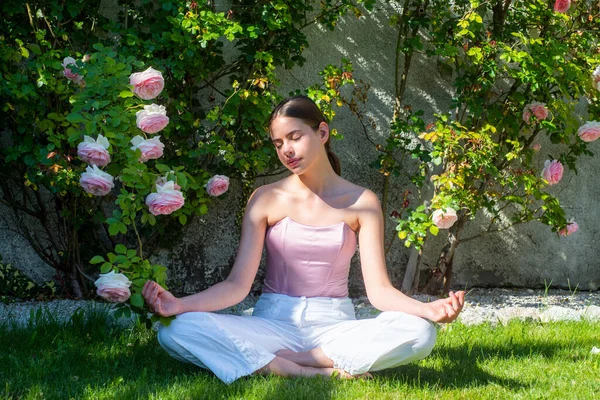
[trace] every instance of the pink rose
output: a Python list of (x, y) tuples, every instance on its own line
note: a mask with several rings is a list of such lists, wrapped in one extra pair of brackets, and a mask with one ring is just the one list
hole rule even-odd
[(222, 175), (215, 175), (206, 183), (205, 187), (209, 195), (214, 196), (220, 196), (228, 190), (229, 184), (229, 177)]
[(90, 193), (97, 196), (102, 196), (108, 194), (114, 186), (114, 180), (111, 175), (100, 170), (95, 164), (91, 166), (87, 166), (86, 171), (81, 176), (80, 183), (86, 192)]
[(567, 223), (566, 227), (562, 229), (558, 232), (560, 236), (568, 236), (576, 232), (579, 228), (577, 223), (572, 220), (571, 220)]
[[(161, 177), (155, 180), (155, 185), (162, 186), (168, 182), (170, 181), (167, 178), (169, 174), (168, 173), (165, 177)], [(176, 190), (180, 190), (181, 188), (177, 183), (173, 182), (174, 189)]]
[(100, 274), (100, 276), (94, 283), (97, 288), (97, 294), (108, 301), (122, 303), (129, 299), (131, 295), (129, 287), (132, 282), (124, 275), (120, 273), (116, 273), (111, 271), (106, 274)]
[(600, 122), (594, 121), (588, 121), (587, 123), (581, 126), (578, 130), (578, 135), (583, 141), (588, 142), (597, 140), (600, 136)]
[(68, 80), (72, 81), (80, 86), (85, 86), (85, 82), (84, 82), (82, 77), (77, 73), (72, 71), (68, 66), (73, 65), (77, 67), (75, 58), (69, 57), (65, 57), (62, 64), (63, 68), (63, 74)]
[(571, 0), (556, 0), (555, 3), (554, 7), (554, 11), (560, 13), (566, 13), (569, 9), (571, 4)]
[(139, 160), (142, 162), (145, 162), (152, 159), (157, 159), (162, 157), (165, 145), (160, 142), (159, 136), (144, 140), (145, 139), (138, 135), (133, 138), (130, 142), (134, 146), (130, 148), (135, 151), (135, 150), (139, 149), (141, 153)]
[(598, 90), (600, 91), (600, 66), (598, 66), (594, 71), (592, 74), (593, 87)]
[(85, 162), (92, 165), (103, 166), (107, 165), (110, 161), (110, 157), (108, 149), (110, 145), (107, 139), (100, 134), (96, 140), (84, 134), (84, 141), (79, 144), (77, 153), (80, 158)]
[(525, 122), (529, 124), (532, 114), (540, 121), (546, 119), (548, 116), (548, 111), (544, 103), (534, 102), (525, 106), (522, 117)]
[(158, 96), (164, 88), (164, 80), (161, 72), (150, 67), (146, 70), (138, 73), (134, 73), (130, 75), (130, 84), (134, 93), (143, 100), (149, 100)]
[(165, 107), (154, 104), (144, 106), (144, 110), (141, 110), (136, 113), (136, 117), (137, 127), (147, 134), (154, 134), (165, 128), (169, 124), (169, 119), (166, 115), (166, 111)]
[(546, 160), (544, 168), (542, 171), (542, 177), (547, 181), (549, 185), (553, 185), (559, 182), (562, 178), (564, 170), (563, 165), (559, 161), (555, 160), (549, 161), (551, 160)]
[(458, 218), (456, 212), (453, 208), (447, 207), (445, 211), (441, 209), (435, 210), (432, 214), (432, 219), (434, 223), (438, 228), (443, 229), (449, 229), (456, 222)]
[(161, 186), (156, 185), (157, 192), (149, 194), (146, 199), (146, 204), (149, 208), (149, 211), (155, 216), (160, 214), (167, 215), (181, 208), (184, 204), (184, 198), (181, 192), (174, 187), (174, 182), (170, 181)]
[(536, 143), (532, 145), (532, 149), (534, 152), (538, 152), (541, 148), (541, 144), (540, 143)]

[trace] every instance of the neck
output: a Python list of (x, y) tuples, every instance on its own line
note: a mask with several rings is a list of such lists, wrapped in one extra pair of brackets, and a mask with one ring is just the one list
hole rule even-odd
[(305, 187), (306, 189), (320, 197), (327, 193), (333, 186), (334, 181), (338, 178), (338, 176), (333, 169), (327, 158), (324, 159), (324, 160), (314, 165), (311, 169), (300, 175), (297, 175), (296, 177), (300, 185)]

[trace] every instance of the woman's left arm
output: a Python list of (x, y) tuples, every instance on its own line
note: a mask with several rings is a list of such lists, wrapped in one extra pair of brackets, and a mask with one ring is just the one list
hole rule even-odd
[(358, 236), (362, 272), (368, 299), (375, 308), (384, 311), (400, 311), (437, 322), (450, 322), (457, 318), (464, 304), (464, 292), (449, 293), (449, 297), (428, 303), (423, 303), (406, 295), (392, 286), (387, 273), (385, 259), (383, 218), (380, 204), (376, 195), (371, 191), (365, 190), (357, 203), (359, 224), (360, 226)]

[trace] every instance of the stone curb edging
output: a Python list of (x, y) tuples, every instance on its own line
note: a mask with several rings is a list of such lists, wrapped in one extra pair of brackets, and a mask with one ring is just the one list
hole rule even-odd
[[(489, 289), (475, 289), (468, 293), (466, 304), (458, 320), (466, 325), (475, 325), (488, 322), (492, 324), (504, 324), (513, 319), (544, 322), (569, 321), (577, 321), (584, 320), (600, 323), (600, 292), (577, 293), (555, 290), (543, 293), (531, 290)], [(20, 325), (27, 325), (31, 315), (41, 309), (46, 318), (53, 318), (61, 322), (67, 321), (78, 309), (83, 309), (87, 312), (97, 309), (110, 311), (113, 306), (109, 303), (93, 301), (55, 300), (50, 302), (27, 302), (6, 304), (0, 304), (0, 325), (11, 320)], [(251, 315), (257, 298), (249, 295), (242, 303), (219, 312), (230, 314)], [(379, 314), (368, 302), (366, 298), (353, 299), (358, 319), (371, 318)], [(435, 299), (424, 295), (417, 295), (413, 297), (421, 301), (430, 301)], [(123, 318), (118, 323), (128, 325), (127, 319)]]

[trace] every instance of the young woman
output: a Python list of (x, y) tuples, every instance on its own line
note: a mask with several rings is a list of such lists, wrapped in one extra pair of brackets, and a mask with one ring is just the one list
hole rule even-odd
[[(348, 377), (369, 376), (368, 372), (393, 367), (424, 358), (431, 352), (436, 340), (436, 331), (432, 322), (450, 322), (456, 319), (464, 304), (464, 292), (449, 293), (449, 297), (428, 303), (422, 303), (405, 295), (391, 285), (386, 270), (383, 242), (383, 217), (378, 199), (374, 193), (340, 178), (339, 160), (329, 149), (329, 127), (317, 106), (308, 97), (298, 96), (283, 101), (274, 109), (269, 122), (270, 135), (280, 160), (293, 173), (288, 177), (257, 189), (249, 199), (242, 225), (241, 239), (234, 265), (227, 279), (197, 294), (177, 298), (154, 282), (145, 284), (143, 295), (151, 310), (160, 316), (177, 316), (168, 327), (160, 326), (158, 341), (173, 357), (212, 370), (225, 384), (252, 373), (311, 376), (319, 375)], [(356, 250), (357, 236), (363, 277), (368, 298), (372, 305), (383, 312), (374, 319), (356, 320), (353, 306), (348, 296), (348, 275), (351, 259)], [(252, 316), (238, 316), (210, 313), (239, 303), (248, 295), (259, 266), (263, 245), (267, 245), (267, 262), (263, 293), (257, 303)]]

